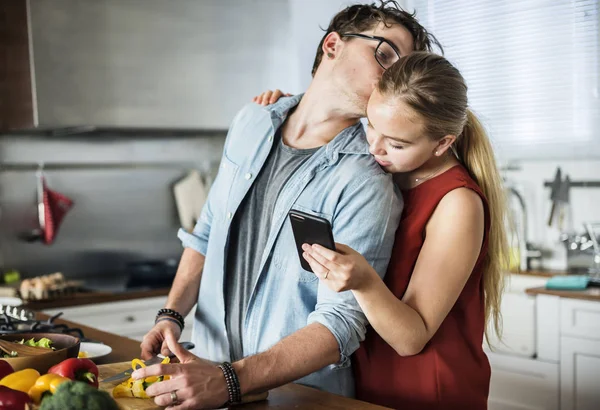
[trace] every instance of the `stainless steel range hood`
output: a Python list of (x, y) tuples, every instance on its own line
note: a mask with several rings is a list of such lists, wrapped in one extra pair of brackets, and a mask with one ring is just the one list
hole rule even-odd
[[(275, 0), (242, 1), (232, 0), (54, 0), (10, 0), (0, 4), (0, 26), (3, 18), (11, 22), (12, 36), (0, 29), (0, 42), (9, 44), (12, 57), (6, 72), (0, 70), (0, 86), (19, 87), (18, 92), (9, 92), (8, 107), (25, 107), (25, 117), (15, 122), (15, 116), (0, 122), (0, 130), (36, 129), (40, 130), (73, 129), (77, 132), (102, 128), (185, 129), (220, 130), (227, 128), (236, 111), (260, 91), (274, 86), (269, 80), (277, 80), (281, 89), (287, 84), (269, 73), (287, 72), (286, 45), (281, 26), (288, 13), (288, 3)], [(269, 59), (281, 52), (281, 61), (271, 64)], [(19, 43), (14, 33), (20, 31), (27, 39)], [(24, 10), (20, 23), (8, 14), (17, 15)], [(30, 96), (25, 91), (24, 80), (29, 80)], [(28, 67), (29, 73), (25, 73), (22, 67)]]

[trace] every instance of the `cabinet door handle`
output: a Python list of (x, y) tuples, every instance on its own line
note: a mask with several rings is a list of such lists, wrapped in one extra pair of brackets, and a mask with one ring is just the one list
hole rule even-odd
[(127, 316), (126, 318), (125, 316), (125, 321), (128, 322), (133, 322), (135, 321), (135, 317), (133, 316)]

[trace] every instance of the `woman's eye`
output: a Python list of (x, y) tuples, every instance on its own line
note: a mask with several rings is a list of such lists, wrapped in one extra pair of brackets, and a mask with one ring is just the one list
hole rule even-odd
[(403, 147), (401, 146), (395, 145), (391, 145), (392, 148), (398, 150), (403, 149)]

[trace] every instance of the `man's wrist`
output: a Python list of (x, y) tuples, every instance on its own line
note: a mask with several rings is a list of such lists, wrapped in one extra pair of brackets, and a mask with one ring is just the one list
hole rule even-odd
[(224, 362), (217, 366), (221, 369), (224, 376), (227, 388), (228, 396), (228, 400), (225, 405), (231, 404), (235, 404), (240, 403), (242, 399), (242, 395), (239, 380), (236, 372), (230, 362)]
[(171, 309), (167, 308), (159, 309), (155, 318), (155, 324), (162, 320), (170, 319), (176, 322), (179, 326), (182, 331), (185, 326), (184, 317), (178, 311)]
[(240, 391), (242, 395), (247, 394), (252, 388), (252, 386), (249, 386), (247, 381), (248, 379), (246, 372), (247, 369), (245, 365), (247, 359), (242, 359), (231, 364), (238, 378), (240, 386)]

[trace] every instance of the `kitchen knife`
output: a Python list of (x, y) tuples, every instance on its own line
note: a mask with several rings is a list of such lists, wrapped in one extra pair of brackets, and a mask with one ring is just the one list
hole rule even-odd
[(568, 175), (566, 175), (564, 180), (561, 184), (559, 191), (558, 197), (559, 203), (559, 215), (558, 222), (560, 233), (564, 232), (564, 222), (565, 218), (569, 219), (569, 205), (570, 197), (569, 193), (570, 187), (570, 179)]
[[(102, 383), (107, 382), (111, 382), (125, 379), (130, 377), (134, 370), (130, 368), (129, 369), (105, 379), (101, 380)], [(149, 366), (160, 363), (164, 358), (160, 356), (155, 356), (143, 363), (147, 366)], [(179, 344), (188, 351), (192, 349), (196, 346), (190, 342), (183, 342)], [(175, 357), (172, 353), (169, 357)]]
[(548, 226), (551, 226), (558, 203), (558, 198), (561, 185), (562, 181), (562, 176), (560, 166), (556, 171), (555, 177), (552, 183), (551, 187), (551, 191), (550, 198), (552, 202), (550, 213), (548, 221)]

